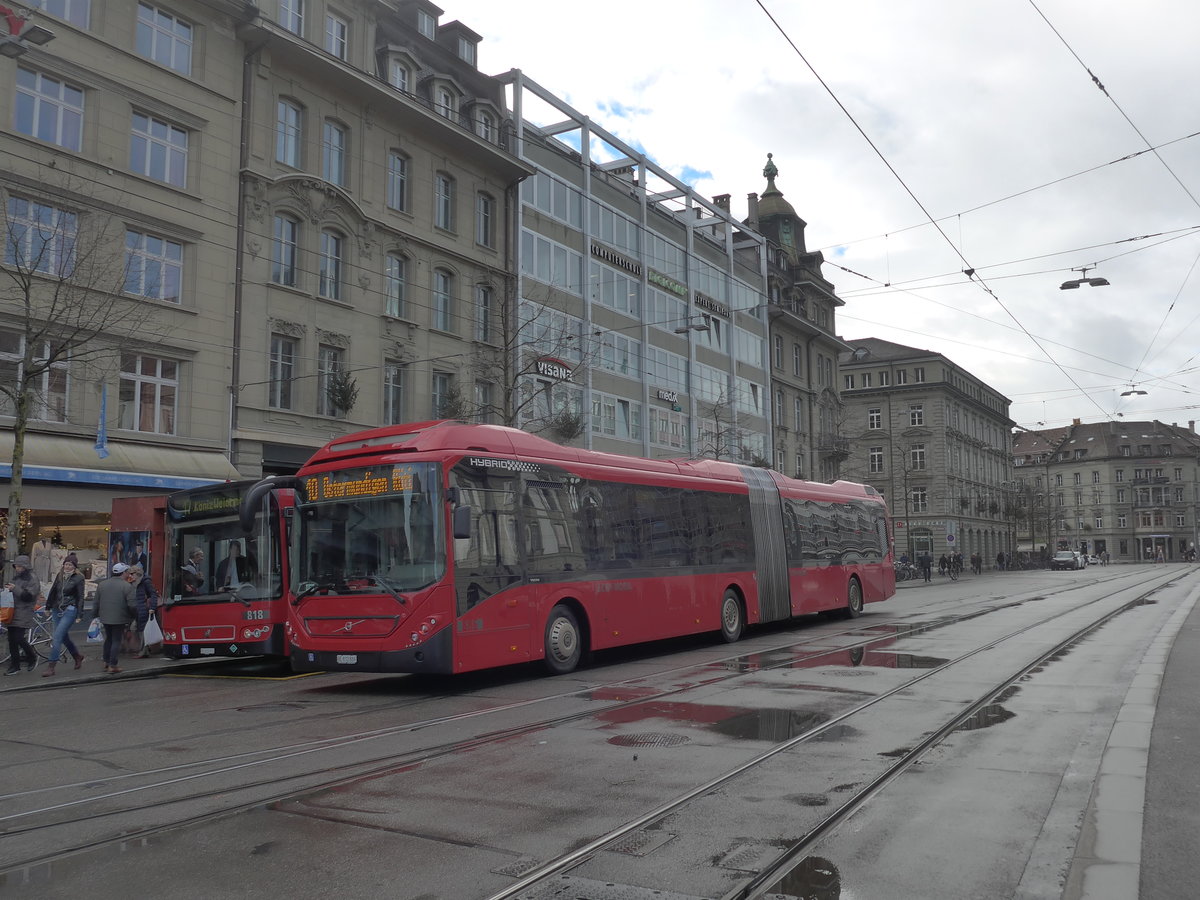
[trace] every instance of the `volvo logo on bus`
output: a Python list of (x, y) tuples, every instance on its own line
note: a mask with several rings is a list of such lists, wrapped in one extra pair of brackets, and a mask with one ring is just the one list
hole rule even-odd
[(571, 368), (566, 364), (560, 360), (547, 357), (536, 360), (536, 374), (560, 381), (567, 381), (571, 380), (573, 374)]

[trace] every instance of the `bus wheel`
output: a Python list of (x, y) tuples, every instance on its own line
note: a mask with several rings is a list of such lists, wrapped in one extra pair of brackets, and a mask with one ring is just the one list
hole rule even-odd
[(844, 617), (851, 619), (859, 617), (863, 611), (863, 596), (861, 584), (857, 578), (851, 578), (848, 587), (848, 601), (846, 606), (843, 611)]
[(743, 610), (740, 599), (734, 589), (726, 589), (721, 605), (721, 635), (724, 641), (733, 643), (739, 640), (744, 629), (744, 619)]
[(574, 670), (580, 661), (582, 650), (580, 630), (576, 615), (565, 605), (557, 605), (552, 609), (546, 626), (544, 642), (544, 662), (551, 674), (565, 674)]

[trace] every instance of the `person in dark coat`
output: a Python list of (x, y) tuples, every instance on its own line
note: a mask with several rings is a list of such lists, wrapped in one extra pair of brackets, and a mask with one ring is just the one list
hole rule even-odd
[(121, 671), (118, 665), (120, 649), (127, 625), (135, 620), (136, 608), (135, 593), (127, 564), (117, 563), (111, 567), (111, 576), (98, 583), (95, 597), (96, 613), (105, 629), (103, 652), (106, 673), (114, 674)]
[(64, 645), (74, 660), (76, 669), (80, 668), (84, 659), (69, 635), (70, 628), (82, 614), (84, 606), (85, 578), (77, 571), (76, 556), (71, 554), (64, 560), (61, 570), (56, 576), (47, 599), (46, 608), (53, 616), (53, 636), (48, 664), (42, 677), (49, 677), (55, 675), (56, 665)]
[(930, 582), (932, 578), (933, 557), (929, 551), (924, 551), (920, 557), (920, 565), (925, 582)]
[(140, 645), (136, 652), (137, 657), (142, 658), (149, 657), (149, 652), (143, 637), (146, 625), (151, 614), (155, 613), (160, 601), (160, 596), (151, 579), (145, 572), (143, 566), (135, 563), (129, 570), (134, 585), (136, 612), (136, 622), (135, 626)]
[(14, 603), (13, 620), (6, 626), (10, 655), (10, 664), (4, 675), (14, 675), (20, 672), (22, 660), (27, 663), (28, 671), (33, 671), (39, 659), (28, 640), (28, 630), (34, 625), (34, 612), (37, 600), (41, 592), (41, 584), (31, 569), (30, 556), (22, 554), (13, 559), (14, 575), (12, 581), (4, 586), (13, 593)]

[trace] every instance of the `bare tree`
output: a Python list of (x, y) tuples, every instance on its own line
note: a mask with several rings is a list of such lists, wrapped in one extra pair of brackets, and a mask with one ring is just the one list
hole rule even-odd
[(700, 419), (698, 426), (698, 438), (694, 454), (694, 458), (710, 458), (716, 460), (731, 460), (738, 461), (742, 458), (740, 433), (736, 426), (732, 401), (723, 390), (718, 398), (711, 402), (701, 402), (699, 407)]
[(135, 334), (143, 341), (154, 343), (153, 316), (134, 293), (145, 294), (148, 281), (161, 294), (160, 272), (147, 271), (145, 264), (130, 269), (125, 251), (126, 232), (120, 219), (95, 208), (81, 209), (80, 202), (60, 202), (58, 197), (79, 197), (78, 192), (56, 192), (56, 198), (10, 195), (4, 210), (4, 246), (0, 264), (0, 339), (4, 356), (0, 361), (0, 411), (13, 417), (13, 447), (6, 534), (11, 558), (19, 547), (26, 437), (31, 424), (42, 421), (68, 422), (66, 383), (102, 383), (119, 361), (122, 344)]
[(448, 417), (491, 421), (540, 433), (565, 444), (583, 435), (586, 426), (580, 381), (589, 366), (596, 365), (614, 345), (599, 328), (588, 331), (588, 326), (552, 305), (547, 288), (543, 300), (517, 296), (515, 279), (508, 273), (493, 269), (486, 294), (477, 295), (472, 325), (475, 350), (467, 370), (476, 382), (491, 386), (491, 393), (470, 394), (457, 382), (446, 396), (440, 414)]

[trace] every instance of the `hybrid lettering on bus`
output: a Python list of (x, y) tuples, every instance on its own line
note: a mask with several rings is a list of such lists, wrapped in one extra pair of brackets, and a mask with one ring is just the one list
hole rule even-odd
[(570, 672), (587, 651), (710, 631), (734, 642), (751, 625), (819, 611), (859, 615), (865, 603), (890, 598), (895, 587), (885, 505), (873, 488), (842, 481), (831, 485), (792, 480), (773, 471), (711, 460), (649, 460), (564, 447), (511, 428), (437, 421), (377, 429), (333, 440), (314, 455), (297, 476), (294, 593), (286, 626), (293, 669), (455, 673), (540, 659), (555, 673)]
[[(171, 494), (166, 498), (166, 556), (162, 619), (164, 654), (174, 658), (219, 656), (282, 655), (288, 648), (283, 636), (287, 605), (288, 567), (287, 525), (294, 507), (294, 493), (289, 489), (279, 489), (270, 481), (261, 482), (246, 481), (192, 489)], [(244, 526), (240, 517), (244, 506), (250, 507)]]

